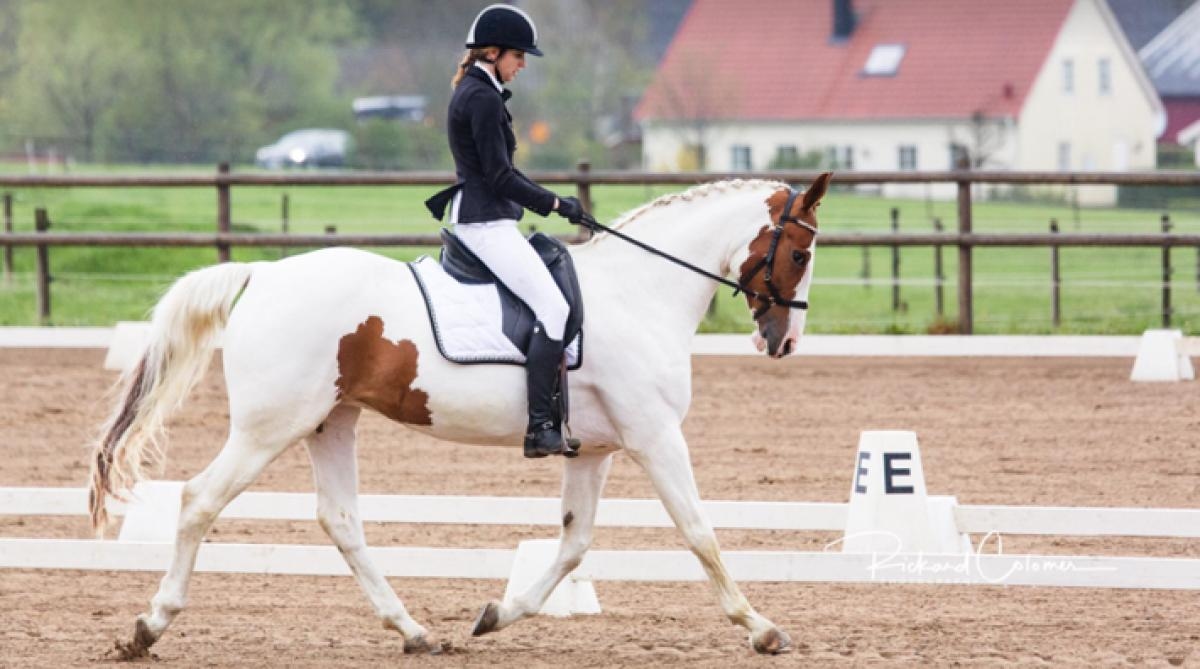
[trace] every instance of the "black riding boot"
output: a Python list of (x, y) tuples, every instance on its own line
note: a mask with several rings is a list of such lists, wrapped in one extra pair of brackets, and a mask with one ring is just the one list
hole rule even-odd
[(566, 445), (560, 427), (561, 413), (556, 404), (559, 399), (557, 386), (560, 378), (560, 366), (563, 361), (564, 343), (547, 337), (541, 323), (537, 323), (532, 333), (526, 363), (529, 416), (529, 421), (524, 443), (524, 455), (528, 458), (538, 458), (554, 454), (574, 454)]

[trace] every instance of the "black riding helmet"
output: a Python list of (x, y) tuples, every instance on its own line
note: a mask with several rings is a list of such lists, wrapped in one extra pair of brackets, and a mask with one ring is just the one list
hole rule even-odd
[(537, 30), (533, 20), (523, 11), (507, 4), (493, 4), (482, 10), (472, 24), (466, 39), (466, 48), (493, 46), (518, 50), (537, 56), (544, 55), (537, 47)]

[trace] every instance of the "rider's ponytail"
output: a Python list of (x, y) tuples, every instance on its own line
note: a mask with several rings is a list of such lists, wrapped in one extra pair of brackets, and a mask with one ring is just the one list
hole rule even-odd
[(486, 51), (488, 47), (477, 47), (466, 51), (452, 80), (452, 87), (457, 87), (468, 70), (473, 66), (476, 61), (482, 61), (487, 62), (487, 56)]

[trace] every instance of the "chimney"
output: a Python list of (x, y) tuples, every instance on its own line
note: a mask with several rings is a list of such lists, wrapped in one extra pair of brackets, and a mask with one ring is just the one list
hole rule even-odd
[(839, 43), (847, 41), (853, 32), (855, 27), (857, 18), (852, 6), (852, 0), (833, 0), (833, 31), (831, 37), (831, 42), (835, 43)]

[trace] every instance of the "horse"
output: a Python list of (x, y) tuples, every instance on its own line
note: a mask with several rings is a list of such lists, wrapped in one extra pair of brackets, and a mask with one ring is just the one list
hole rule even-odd
[[(124, 659), (145, 655), (183, 609), (199, 545), (218, 514), (285, 450), (303, 440), (310, 456), (318, 498), (317, 521), (344, 557), (384, 626), (402, 634), (404, 653), (438, 653), (443, 646), (413, 618), (368, 555), (359, 514), (355, 424), (364, 408), (437, 438), (462, 443), (515, 447), (522, 444), (526, 413), (523, 369), (510, 364), (458, 365), (440, 357), (419, 287), (405, 263), (364, 251), (335, 247), (268, 262), (217, 264), (185, 274), (171, 286), (152, 310), (149, 342), (139, 362), (123, 376), (122, 388), (94, 446), (89, 501), (93, 528), (103, 537), (108, 496), (120, 498), (164, 459), (165, 422), (209, 367), (217, 334), (224, 329), (224, 366), (231, 422), (225, 446), (206, 468), (184, 485), (172, 560), (146, 613), (138, 615), (132, 640), (116, 644)], [(759, 350), (780, 359), (793, 351), (805, 328), (817, 229), (816, 211), (832, 175), (825, 172), (801, 196), (780, 182), (728, 179), (652, 200), (619, 218), (608, 233), (571, 247), (587, 316), (583, 332), (589, 350), (582, 366), (569, 374), (572, 434), (582, 442), (578, 457), (564, 461), (560, 546), (553, 564), (526, 592), (509, 600), (485, 603), (471, 634), (493, 633), (537, 612), (558, 583), (580, 563), (591, 542), (596, 506), (616, 451), (623, 450), (644, 470), (689, 548), (700, 561), (729, 620), (747, 629), (754, 650), (773, 655), (791, 650), (790, 636), (754, 609), (727, 572), (712, 527), (704, 515), (681, 425), (691, 402), (690, 342), (717, 289), (711, 279), (616, 240), (616, 232), (654, 247), (721, 279), (736, 272), (756, 325), (752, 338)]]

